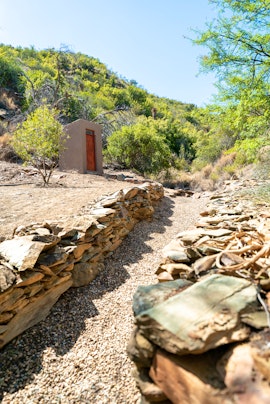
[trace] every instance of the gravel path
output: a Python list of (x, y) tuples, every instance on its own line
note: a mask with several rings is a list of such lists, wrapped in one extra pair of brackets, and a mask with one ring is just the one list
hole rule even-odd
[(59, 403), (63, 404), (78, 403), (118, 404), (128, 403), (132, 404), (140, 402), (140, 396), (131, 375), (132, 365), (126, 353), (126, 347), (133, 328), (132, 298), (138, 286), (156, 283), (155, 271), (161, 259), (161, 250), (177, 233), (193, 226), (208, 201), (206, 197), (201, 199), (177, 197), (173, 199), (167, 196), (157, 206), (152, 222), (140, 222), (112, 256), (106, 260), (105, 270), (96, 280), (86, 287), (68, 290), (57, 302), (47, 319), (15, 339), (0, 352), (0, 397), (3, 403), (21, 404), (26, 403)]

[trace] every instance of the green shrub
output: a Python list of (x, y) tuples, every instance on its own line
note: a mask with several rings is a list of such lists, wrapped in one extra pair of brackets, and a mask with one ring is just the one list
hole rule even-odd
[(108, 139), (107, 151), (106, 152), (107, 159), (113, 160), (127, 168), (135, 169), (144, 174), (156, 173), (169, 167), (171, 162), (171, 152), (168, 145), (166, 143), (165, 137), (158, 132), (153, 122), (152, 118), (142, 118), (137, 124), (130, 126), (125, 126), (120, 130), (113, 133)]
[(65, 137), (62, 126), (56, 119), (56, 111), (50, 109), (46, 106), (41, 106), (35, 110), (32, 114), (29, 114), (27, 120), (23, 122), (21, 126), (14, 133), (12, 141), (12, 145), (15, 151), (24, 162), (33, 166), (36, 168), (42, 177), (45, 186), (48, 184), (52, 173), (58, 162), (59, 152), (64, 146)]

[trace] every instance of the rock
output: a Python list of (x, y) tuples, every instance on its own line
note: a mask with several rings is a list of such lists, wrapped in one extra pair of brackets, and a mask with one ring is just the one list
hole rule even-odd
[(11, 286), (12, 286), (15, 281), (16, 277), (14, 271), (13, 271), (9, 268), (5, 266), (0, 264), (0, 292), (4, 292), (6, 290)]
[(184, 289), (192, 285), (192, 283), (186, 280), (179, 279), (179, 280), (163, 283), (165, 284), (160, 284), (144, 286), (139, 286), (136, 291), (133, 297), (133, 310), (135, 317), (146, 311), (152, 308), (156, 305), (163, 302), (170, 297), (180, 292)]
[(195, 228), (197, 229), (194, 229), (183, 232), (177, 234), (177, 239), (181, 239), (181, 242), (184, 246), (188, 246), (192, 245), (202, 237), (203, 233), (202, 229), (201, 229)]
[(144, 220), (149, 218), (152, 217), (152, 216), (154, 212), (154, 208), (152, 206), (148, 206), (146, 207), (142, 207), (135, 210), (134, 210), (132, 214), (133, 218), (140, 220)]
[(240, 404), (269, 404), (270, 400), (270, 394), (269, 381), (265, 382), (259, 372), (254, 361), (250, 344), (240, 344), (230, 350), (221, 361), (221, 362), (225, 363), (224, 374), (225, 372), (224, 381), (229, 393), (233, 398), (233, 402), (236, 402)]
[(156, 272), (157, 275), (161, 274), (164, 270), (165, 271), (171, 275), (177, 275), (181, 273), (189, 273), (193, 271), (192, 268), (185, 264), (181, 263), (170, 263), (166, 264), (161, 264), (161, 265)]
[(218, 376), (217, 372), (213, 371), (213, 365), (215, 361), (212, 354), (197, 355), (193, 356), (177, 357), (168, 354), (162, 351), (158, 350), (155, 355), (150, 371), (150, 376), (157, 386), (159, 386), (172, 403), (191, 404), (225, 404), (224, 395), (217, 389), (224, 387), (222, 382)]
[(240, 319), (240, 315), (246, 312), (254, 311), (254, 307), (258, 308), (256, 287), (244, 279), (237, 278), (218, 275), (211, 275), (194, 284), (188, 288), (147, 310), (142, 312), (136, 316), (136, 323), (145, 337), (160, 347), (168, 351), (180, 355), (191, 353), (198, 354), (209, 350), (221, 345), (246, 339), (250, 333), (250, 329), (243, 324)]
[(214, 256), (206, 256), (196, 260), (192, 267), (194, 270), (196, 275), (198, 275), (202, 272), (204, 272), (209, 271), (212, 267), (216, 260), (216, 257)]
[(138, 193), (139, 191), (139, 187), (133, 187), (130, 189), (123, 189), (123, 195), (125, 200), (129, 200), (134, 198)]
[(31, 240), (28, 236), (23, 236), (25, 237), (21, 237), (3, 241), (0, 245), (0, 255), (8, 261), (12, 265), (18, 269), (18, 271), (23, 271), (34, 267), (40, 255), (44, 248), (45, 244), (41, 242), (36, 242)]
[(155, 350), (155, 346), (140, 333), (138, 329), (135, 329), (130, 338), (127, 348), (127, 352), (129, 357), (136, 365), (139, 368), (143, 367), (148, 368), (151, 366), (152, 358), (154, 354)]
[(45, 253), (41, 254), (37, 262), (38, 265), (43, 265), (47, 266), (51, 268), (54, 266), (64, 263), (65, 263), (68, 257), (68, 254), (65, 249), (59, 246), (55, 246), (53, 249)]
[(75, 287), (79, 287), (88, 285), (93, 279), (95, 279), (99, 272), (99, 267), (93, 264), (89, 263), (85, 262), (87, 263), (78, 263), (74, 265), (74, 268), (72, 272), (72, 286)]
[(13, 305), (24, 295), (24, 291), (23, 288), (10, 288), (12, 289), (6, 291), (0, 295), (0, 313), (2, 313), (7, 310)]
[(258, 312), (254, 312), (243, 314), (241, 316), (241, 321), (246, 324), (256, 329), (262, 329), (268, 327), (268, 320), (265, 311), (256, 311)]
[(16, 281), (16, 287), (20, 287), (27, 286), (40, 281), (40, 280), (44, 278), (44, 274), (43, 274), (39, 272), (35, 272), (27, 271), (27, 270), (18, 274)]
[(164, 282), (168, 283), (167, 282), (173, 281), (175, 280), (174, 276), (173, 276), (169, 273), (165, 271), (160, 273), (159, 273), (157, 277), (157, 278), (160, 283)]
[(68, 279), (68, 281), (57, 286), (47, 291), (41, 295), (37, 297), (33, 297), (31, 302), (28, 304), (14, 316), (11, 320), (8, 325), (8, 330), (0, 336), (0, 348), (27, 329), (36, 324), (47, 317), (51, 308), (56, 302), (61, 295), (72, 285), (72, 281)]
[(76, 259), (81, 257), (83, 255), (84, 251), (86, 251), (93, 245), (90, 243), (80, 243), (82, 244), (78, 244), (75, 248), (73, 252), (74, 256)]
[(190, 262), (190, 260), (185, 251), (184, 251), (179, 248), (179, 250), (171, 250), (169, 249), (164, 251), (163, 254), (164, 258), (167, 258), (173, 261), (182, 263), (186, 263)]
[(164, 402), (167, 398), (163, 391), (156, 385), (153, 382), (150, 378), (146, 369), (141, 369), (139, 370), (134, 370), (133, 375), (144, 399), (151, 403), (157, 403)]
[(0, 314), (0, 322), (1, 326), (3, 324), (7, 324), (14, 316), (14, 314), (10, 312), (6, 312), (2, 314)]
[(101, 208), (95, 208), (91, 210), (91, 213), (96, 220), (101, 223), (107, 222), (111, 220), (111, 216), (114, 215), (115, 215), (116, 211), (115, 209), (107, 208), (99, 207)]
[(74, 241), (80, 240), (80, 239), (84, 238), (85, 233), (91, 232), (93, 228), (97, 234), (100, 230), (97, 227), (98, 223), (94, 217), (90, 214), (81, 216), (77, 216), (74, 218), (69, 218), (64, 221), (62, 225), (58, 223), (54, 230), (57, 235), (63, 239), (70, 238)]
[(269, 328), (265, 330), (253, 335), (250, 345), (251, 349), (251, 353), (254, 363), (256, 367), (264, 378), (265, 378), (268, 383), (270, 383), (270, 332)]
[[(45, 317), (51, 306), (65, 290), (72, 286), (83, 286), (90, 283), (104, 267), (104, 259), (109, 255), (121, 244), (123, 239), (132, 229), (139, 219), (149, 219), (154, 210), (152, 203), (163, 196), (164, 190), (160, 184), (145, 184), (125, 191), (119, 191), (109, 196), (101, 198), (98, 202), (82, 209), (75, 217), (61, 218), (58, 222), (38, 223), (18, 227), (15, 231), (13, 240), (5, 240), (0, 246), (0, 319), (2, 323), (0, 329), (1, 339), (0, 348), (13, 338)], [(152, 345), (143, 335), (137, 335), (136, 342), (144, 356), (150, 355)]]

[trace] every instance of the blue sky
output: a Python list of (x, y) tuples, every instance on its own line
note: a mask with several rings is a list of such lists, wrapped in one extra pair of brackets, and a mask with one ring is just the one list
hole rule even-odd
[(210, 96), (216, 92), (214, 85), (215, 77), (211, 74), (198, 74), (200, 69), (199, 56), (204, 54), (206, 50), (198, 46), (193, 45), (186, 37), (195, 36), (190, 29), (204, 29), (206, 21), (210, 21), (217, 13), (207, 0), (49, 0), (0, 0), (0, 42), (9, 45), (26, 47), (33, 46), (38, 50), (46, 48), (53, 48), (58, 49), (63, 45), (68, 46), (72, 51), (84, 53), (97, 58), (113, 71), (129, 80), (136, 80), (138, 84), (148, 91), (161, 97), (166, 97), (202, 106), (212, 101)]

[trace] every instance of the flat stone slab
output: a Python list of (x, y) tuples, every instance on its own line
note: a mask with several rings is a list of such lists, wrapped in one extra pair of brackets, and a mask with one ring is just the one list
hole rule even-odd
[(34, 267), (41, 253), (46, 245), (42, 242), (37, 241), (33, 241), (27, 236), (21, 237), (3, 241), (0, 245), (0, 255), (5, 259), (19, 271), (23, 271)]
[(143, 335), (155, 344), (169, 352), (181, 355), (191, 353), (198, 354), (222, 345), (237, 341), (241, 341), (248, 337), (251, 329), (241, 322), (241, 314), (253, 311), (258, 308), (256, 288), (248, 280), (221, 275), (211, 275), (196, 283), (179, 293), (141, 313), (136, 318), (136, 323)]

